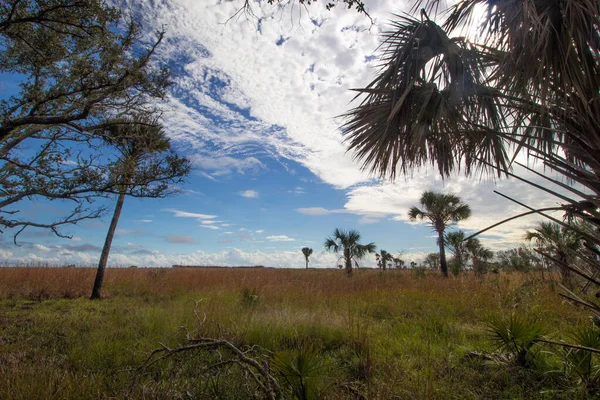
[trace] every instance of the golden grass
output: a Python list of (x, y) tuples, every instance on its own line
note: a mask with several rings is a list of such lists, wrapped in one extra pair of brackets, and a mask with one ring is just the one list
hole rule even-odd
[[(467, 351), (491, 351), (484, 320), (488, 316), (519, 311), (540, 319), (548, 333), (559, 339), (572, 327), (586, 322), (586, 313), (559, 299), (555, 282), (533, 274), (489, 274), (483, 277), (469, 275), (447, 279), (433, 273), (421, 278), (411, 270), (399, 271), (358, 270), (351, 279), (339, 270), (302, 270), (255, 268), (107, 269), (103, 301), (88, 301), (96, 269), (90, 268), (29, 268), (0, 268), (0, 379), (9, 382), (4, 391), (0, 386), (0, 398), (126, 398), (130, 380), (123, 370), (138, 365), (159, 342), (174, 346), (183, 339), (182, 325), (208, 336), (223, 336), (241, 345), (258, 345), (275, 352), (311, 345), (333, 366), (327, 396), (332, 399), (348, 398), (339, 385), (351, 383), (369, 398), (534, 398), (547, 386), (555, 388), (563, 383), (546, 383), (547, 377), (519, 373), (516, 377), (505, 375), (501, 370), (461, 361)], [(158, 378), (149, 376), (134, 390), (135, 396), (170, 399), (188, 391), (206, 393), (186, 380), (178, 381), (180, 375), (165, 373)], [(245, 303), (244, 289), (255, 290), (258, 296), (257, 304)], [(235, 398), (234, 386), (224, 381), (221, 388)]]
[[(518, 285), (531, 277), (523, 274), (503, 274), (501, 281), (494, 274), (482, 279), (471, 275), (457, 279), (445, 279), (438, 274), (431, 273), (424, 279), (418, 277), (410, 271), (394, 271), (364, 270), (356, 271), (356, 278), (347, 278), (338, 270), (306, 270), (263, 268), (108, 268), (105, 275), (104, 288), (105, 297), (116, 295), (126, 295), (135, 296), (141, 294), (160, 296), (176, 294), (185, 291), (212, 289), (236, 290), (246, 288), (255, 288), (265, 294), (274, 295), (284, 293), (288, 296), (309, 292), (313, 295), (329, 297), (352, 296), (358, 293), (371, 292), (375, 293), (404, 288), (435, 293), (442, 295), (473, 289), (479, 289), (493, 281), (497, 285), (507, 288)], [(86, 297), (90, 292), (96, 272), (95, 268), (55, 267), (0, 267), (0, 298), (29, 297), (44, 299)]]

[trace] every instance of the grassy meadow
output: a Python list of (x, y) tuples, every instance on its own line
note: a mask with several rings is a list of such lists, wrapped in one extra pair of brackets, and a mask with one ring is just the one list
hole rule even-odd
[(546, 346), (539, 351), (535, 368), (522, 368), (469, 356), (470, 352), (489, 354), (495, 351), (486, 322), (491, 318), (522, 312), (538, 320), (548, 338), (563, 339), (575, 328), (590, 323), (587, 314), (559, 297), (556, 282), (536, 274), (493, 274), (446, 279), (432, 273), (422, 277), (409, 270), (399, 271), (358, 270), (350, 279), (340, 270), (300, 270), (255, 268), (141, 269), (107, 269), (103, 301), (88, 300), (96, 270), (85, 268), (0, 268), (0, 399), (216, 399), (261, 398), (249, 379), (248, 372), (236, 365), (208, 368), (219, 363), (223, 354), (214, 351), (182, 352), (138, 371), (153, 349), (186, 344), (186, 335), (223, 338), (263, 360), (299, 359), (297, 354), (303, 354), (313, 398), (340, 399), (431, 399), (584, 398), (586, 393), (565, 376), (555, 349)]

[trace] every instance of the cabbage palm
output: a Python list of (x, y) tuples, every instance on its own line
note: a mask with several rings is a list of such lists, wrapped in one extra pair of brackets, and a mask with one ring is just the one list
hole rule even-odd
[(376, 253), (376, 259), (379, 267), (386, 271), (388, 264), (394, 262), (394, 258), (392, 254), (387, 252), (388, 251), (381, 249), (380, 253)]
[[(446, 248), (453, 254), (454, 258), (454, 262), (458, 263), (461, 270), (464, 270), (467, 260), (469, 251), (467, 241), (465, 241), (465, 233), (460, 230), (446, 233), (444, 240)], [(469, 239), (472, 240), (477, 240), (475, 239)]]
[(351, 276), (353, 272), (353, 264), (358, 265), (357, 260), (363, 258), (366, 254), (375, 252), (376, 247), (374, 243), (363, 245), (359, 243), (360, 237), (360, 233), (356, 230), (341, 230), (336, 228), (333, 233), (333, 235), (327, 238), (324, 244), (326, 250), (341, 254), (340, 260), (344, 262), (345, 269), (348, 276)]
[(305, 247), (301, 249), (301, 250), (305, 258), (306, 264), (306, 269), (308, 269), (309, 259), (313, 252), (313, 249), (306, 247)]
[(465, 233), (460, 230), (450, 232), (445, 235), (445, 246), (454, 256), (455, 261), (460, 265), (461, 270), (467, 266), (468, 260), (470, 257), (472, 259), (474, 264), (478, 261), (486, 262), (493, 258), (494, 254), (491, 250), (483, 246), (479, 240), (475, 238), (465, 238)]
[(458, 196), (451, 194), (438, 193), (430, 191), (425, 191), (422, 195), (420, 201), (422, 209), (415, 207), (411, 207), (408, 214), (411, 220), (428, 220), (434, 230), (438, 235), (438, 242), (440, 257), (441, 270), (444, 276), (448, 277), (448, 269), (445, 254), (445, 240), (444, 233), (448, 225), (469, 218), (471, 214), (470, 207), (462, 202)]
[[(418, 0), (413, 10), (423, 7), (419, 16), (397, 15), (391, 31), (385, 34), (377, 77), (366, 87), (357, 90), (362, 101), (347, 113), (342, 128), (349, 148), (365, 169), (393, 178), (398, 171), (405, 173), (413, 168), (433, 164), (443, 176), (461, 168), (468, 174), (477, 171), (515, 177), (559, 198), (571, 218), (588, 221), (596, 227), (596, 233), (575, 228), (591, 247), (600, 245), (600, 145), (600, 0), (532, 0), (510, 1), (484, 0), (458, 0), (450, 7), (443, 20), (431, 19), (428, 14), (437, 13), (440, 0)], [(516, 164), (534, 173), (529, 167), (513, 161), (520, 152), (530, 160), (536, 160), (565, 179), (556, 179), (538, 173), (552, 187), (545, 187), (513, 174), (510, 166)], [(577, 257), (600, 272), (600, 262), (580, 252)], [(528, 205), (529, 213), (537, 213), (565, 227), (566, 223)], [(479, 44), (460, 35), (474, 27), (478, 36), (472, 35)], [(592, 272), (579, 271), (591, 280)], [(600, 318), (600, 306), (593, 310)], [(554, 186), (565, 190), (559, 194)]]
[(540, 222), (539, 226), (533, 231), (527, 231), (524, 237), (526, 240), (535, 242), (538, 248), (554, 258), (554, 263), (559, 270), (564, 283), (570, 283), (571, 277), (571, 272), (568, 267), (572, 263), (576, 251), (580, 250), (583, 246), (583, 242), (582, 237), (573, 230), (552, 222)]
[[(600, 0), (566, 0), (562, 1), (532, 0), (499, 2), (490, 0), (460, 0), (451, 8), (449, 15), (441, 26), (428, 17), (426, 10), (437, 8), (439, 0), (418, 1), (425, 6), (419, 17), (397, 16), (391, 31), (385, 34), (381, 57), (381, 68), (375, 79), (364, 89), (357, 89), (364, 101), (347, 113), (343, 128), (349, 147), (363, 163), (363, 167), (388, 177), (428, 163), (434, 163), (441, 174), (446, 175), (463, 165), (467, 173), (478, 169), (507, 173), (510, 166), (509, 147), (528, 151), (530, 155), (542, 158), (549, 166), (570, 177), (600, 179), (600, 101), (597, 95), (600, 90)], [(474, 44), (462, 36), (453, 37), (447, 33), (469, 24), (477, 5), (486, 10), (479, 29), (482, 44)], [(590, 167), (583, 170), (576, 168), (578, 163)], [(593, 183), (596, 193), (600, 192), (600, 185)]]

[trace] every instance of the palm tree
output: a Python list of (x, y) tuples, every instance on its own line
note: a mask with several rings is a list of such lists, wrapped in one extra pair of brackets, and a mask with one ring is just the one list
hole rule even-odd
[(395, 268), (400, 269), (405, 267), (405, 261), (398, 257), (394, 257), (396, 258), (393, 258), (393, 263), (394, 261)]
[(313, 251), (311, 248), (305, 247), (301, 249), (306, 261), (306, 269), (308, 269), (309, 259), (310, 256), (312, 255)]
[(583, 242), (582, 238), (575, 230), (566, 228), (556, 223), (550, 222), (540, 222), (539, 226), (533, 231), (527, 231), (524, 236), (525, 240), (535, 242), (538, 248), (554, 258), (553, 262), (561, 273), (563, 283), (567, 284), (571, 284), (571, 272), (568, 267), (572, 262), (577, 251), (583, 248)]
[(100, 299), (104, 275), (113, 239), (124, 202), (125, 196), (130, 195), (138, 197), (163, 197), (174, 192), (170, 184), (180, 182), (181, 178), (189, 173), (190, 169), (189, 161), (176, 155), (173, 151), (162, 127), (156, 119), (140, 116), (130, 118), (123, 118), (109, 125), (104, 128), (103, 137), (107, 143), (117, 150), (120, 157), (111, 170), (118, 188), (116, 204), (100, 258), (92, 292), (91, 299)]
[(383, 269), (384, 270), (386, 270), (388, 263), (390, 263), (394, 262), (394, 258), (393, 255), (382, 249), (379, 254), (377, 252), (376, 255), (376, 259), (379, 267)]
[(422, 195), (420, 201), (422, 209), (415, 207), (411, 207), (408, 214), (411, 221), (428, 219), (433, 229), (438, 235), (438, 241), (440, 257), (441, 270), (444, 276), (448, 277), (448, 269), (445, 254), (445, 246), (444, 233), (446, 228), (449, 224), (464, 220), (470, 217), (471, 213), (470, 207), (462, 202), (460, 198), (453, 194), (446, 194), (429, 191), (425, 191)]
[(495, 256), (492, 251), (484, 247), (478, 239), (474, 238), (469, 238), (465, 240), (465, 233), (460, 230), (456, 231), (450, 232), (445, 235), (445, 246), (454, 256), (454, 260), (459, 266), (460, 270), (464, 270), (467, 266), (470, 257), (474, 265), (476, 261), (487, 262)]
[(358, 266), (357, 260), (363, 258), (366, 254), (375, 252), (376, 247), (374, 243), (363, 245), (359, 243), (360, 237), (360, 233), (356, 230), (341, 230), (336, 228), (333, 233), (333, 235), (327, 238), (324, 244), (326, 250), (342, 254), (340, 258), (343, 262), (347, 275), (351, 276), (353, 272), (353, 264)]
[[(465, 236), (464, 231), (458, 230), (451, 232), (447, 233), (444, 240), (446, 248), (453, 254), (454, 258), (454, 262), (456, 262), (461, 270), (464, 270), (468, 256), (468, 245), (465, 240)], [(477, 240), (475, 239), (469, 239), (472, 240)]]
[[(558, 197), (565, 203), (561, 207), (572, 216), (589, 222), (600, 229), (600, 90), (600, 5), (598, 0), (524, 1), (459, 0), (453, 4), (438, 25), (427, 13), (437, 12), (440, 0), (417, 0), (414, 10), (424, 7), (418, 16), (400, 15), (385, 35), (380, 60), (382, 66), (376, 77), (366, 88), (358, 90), (362, 102), (344, 115), (346, 119), (342, 128), (350, 149), (362, 163), (363, 168), (394, 178), (397, 171), (404, 173), (416, 167), (432, 164), (445, 176), (461, 168), (468, 174), (478, 171), (512, 176)], [(529, 171), (529, 166), (513, 161), (520, 152), (530, 159), (536, 159), (565, 179), (555, 179), (546, 174), (542, 176), (550, 186), (546, 189), (512, 173), (513, 163)], [(573, 228), (585, 236), (589, 245), (600, 246), (600, 235)], [(455, 32), (472, 32), (474, 27), (481, 44), (463, 36), (451, 36)], [(563, 221), (547, 215), (550, 220), (565, 226)], [(557, 193), (556, 185), (567, 191), (568, 195)], [(600, 261), (596, 261), (596, 270), (600, 270)], [(565, 184), (565, 180), (582, 185)], [(529, 214), (537, 212), (531, 206)]]

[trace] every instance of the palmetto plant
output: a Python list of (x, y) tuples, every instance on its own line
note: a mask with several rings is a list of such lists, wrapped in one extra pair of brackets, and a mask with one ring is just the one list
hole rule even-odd
[(363, 245), (359, 243), (360, 237), (360, 233), (355, 230), (341, 230), (336, 228), (333, 233), (333, 235), (327, 238), (324, 245), (327, 250), (342, 254), (338, 261), (342, 261), (346, 272), (348, 276), (351, 276), (353, 272), (353, 265), (358, 266), (358, 260), (364, 257), (366, 254), (375, 252), (376, 247), (374, 243)]
[[(597, 384), (600, 374), (600, 367), (596, 359), (598, 357), (591, 352), (581, 349), (567, 348), (562, 353), (567, 372), (578, 377), (583, 384), (589, 387)], [(595, 326), (591, 324), (581, 327), (574, 331), (570, 338), (570, 342), (577, 345), (589, 348), (600, 349), (600, 330)]]
[(306, 269), (308, 269), (309, 259), (313, 252), (313, 249), (306, 247), (305, 247), (301, 249), (301, 250), (305, 258), (306, 264)]
[(277, 375), (279, 376), (289, 392), (287, 398), (298, 400), (308, 400), (320, 398), (320, 391), (324, 378), (323, 373), (326, 366), (323, 360), (313, 348), (309, 347), (303, 347), (295, 351), (278, 352), (273, 359), (273, 366)]
[(463, 203), (458, 196), (451, 194), (446, 194), (427, 191), (422, 194), (420, 201), (422, 208), (411, 207), (408, 214), (411, 220), (428, 220), (434, 230), (438, 235), (438, 241), (440, 257), (441, 270), (444, 276), (448, 277), (448, 268), (445, 253), (445, 240), (444, 233), (448, 225), (469, 218), (471, 214), (469, 206)]
[(490, 318), (487, 324), (491, 339), (494, 343), (497, 349), (512, 362), (520, 366), (529, 366), (534, 362), (535, 354), (535, 346), (542, 337), (542, 328), (537, 322), (529, 318), (516, 314), (513, 314), (508, 317), (499, 316)]

